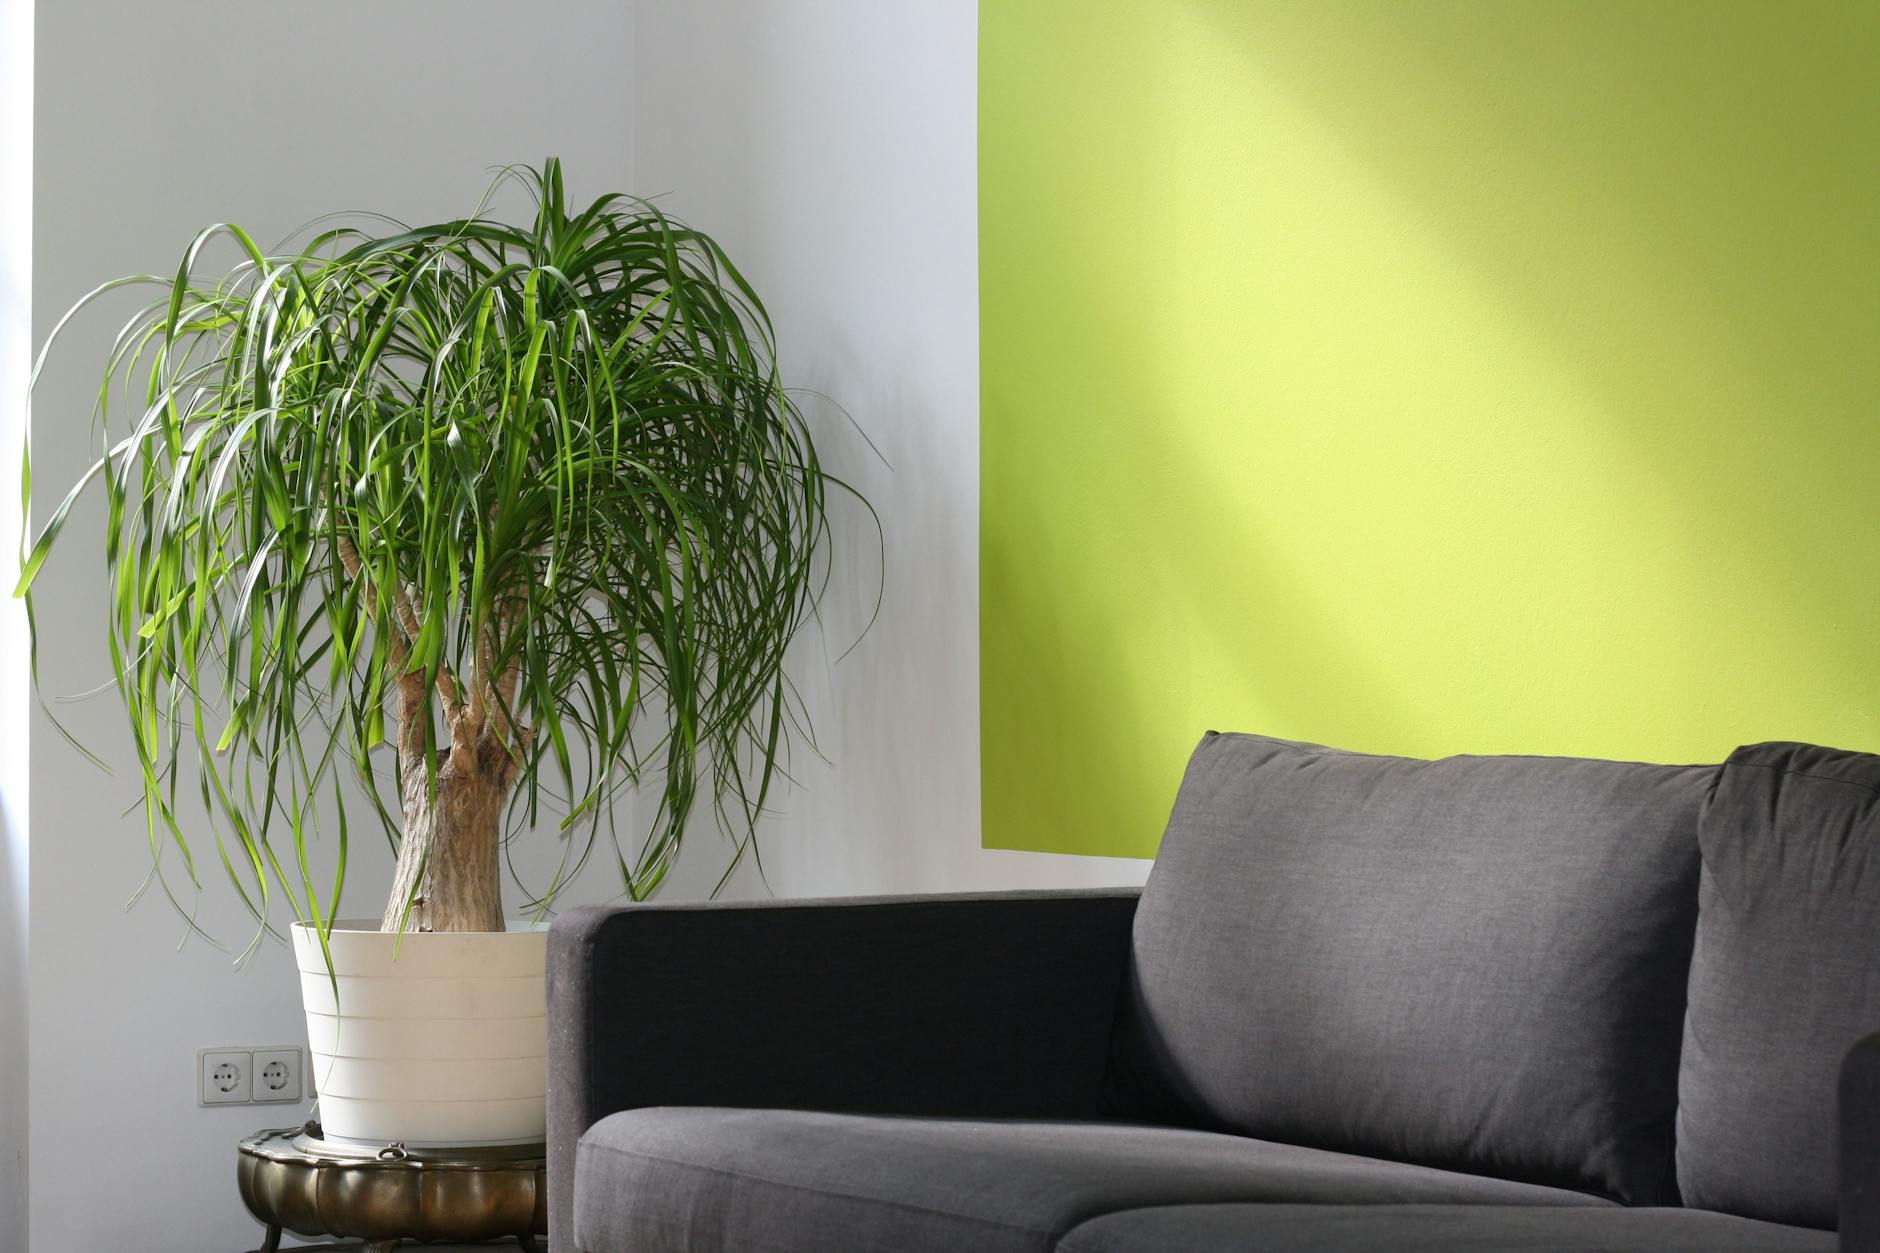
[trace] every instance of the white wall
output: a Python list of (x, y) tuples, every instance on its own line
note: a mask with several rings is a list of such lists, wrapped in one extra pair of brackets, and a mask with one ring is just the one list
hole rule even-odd
[[(978, 384), (976, 110), (976, 4), (963, 0), (641, 0), (635, 78), (636, 190), (717, 236), (768, 302), (789, 379), (841, 401), (893, 468), (882, 467), (829, 407), (807, 400), (826, 458), (861, 487), (883, 516), (888, 575), (880, 619), (858, 648), (834, 668), (800, 666), (828, 764), (802, 761), (802, 786), (783, 797), (766, 861), (773, 888), (785, 895), (1139, 883), (1147, 863), (981, 849), (978, 717)], [(825, 616), (831, 656), (847, 645), (863, 620), (878, 568), (874, 536), (860, 510), (848, 509), (837, 532), (840, 569)]]
[[(28, 696), (23, 655), (25, 631), (23, 607), (9, 597), (0, 601), (0, 1253), (27, 1253), (28, 1046), (27, 1011), (28, 973), (27, 720)], [(30, 256), (32, 101), (32, 0), (0, 0), (0, 538), (0, 551), (7, 551), (19, 527), (18, 478), (24, 411), (20, 398), (30, 366)]]
[[(217, 0), (42, 0), (38, 9), (34, 309), (36, 340), (73, 298), (107, 276), (173, 265), (193, 230), (232, 218), (269, 243), (330, 208), (371, 207), (414, 220), (456, 215), (475, 203), (495, 163), (562, 155), (576, 193), (615, 188), (629, 181), (632, 12), (627, 0), (396, 0), (324, 0), (316, 5)], [(110, 1253), (131, 1248), (189, 1253), (251, 1247), (259, 1234), (234, 1193), (234, 1141), (243, 1133), (305, 1116), (292, 1108), (197, 1109), (193, 1094), (194, 1050), (208, 1044), (302, 1041), (297, 989), (285, 951), (270, 945), (247, 971), (231, 973), (225, 956), (196, 941), (174, 952), (182, 927), (161, 898), (123, 910), (146, 870), (140, 821), (122, 812), (136, 797), (114, 696), (61, 708), (84, 743), (110, 749), (115, 776), (103, 777), (38, 721), (33, 725), (31, 901), (31, 1222), (34, 1253)], [(83, 692), (106, 678), (96, 525), (85, 526), (43, 584), (43, 676), (49, 692)], [(90, 392), (113, 317), (93, 316), (53, 360), (34, 414), (37, 483), (61, 491), (87, 459)], [(349, 897), (356, 912), (377, 914), (390, 859), (358, 839)], [(209, 868), (203, 915), (222, 936), (243, 935), (226, 887)], [(100, 1145), (110, 1158), (108, 1189), (84, 1163)]]
[[(416, 219), (458, 212), (480, 192), (491, 163), (563, 155), (576, 193), (622, 187), (650, 194), (723, 241), (769, 302), (791, 379), (841, 400), (883, 453), (884, 468), (828, 406), (806, 399), (828, 456), (882, 511), (888, 575), (880, 618), (857, 650), (832, 667), (866, 619), (880, 563), (861, 511), (843, 512), (825, 631), (801, 642), (797, 667), (828, 764), (800, 752), (765, 845), (770, 888), (783, 895), (1137, 882), (1143, 863), (988, 851), (979, 848), (975, 5), (961, 0), (544, 0), (523, 11), (500, 0), (334, 0), (318, 5), (255, 4), (248, 0), (59, 0), (39, 6), (34, 335), (99, 278), (169, 263), (195, 227), (228, 217), (272, 240), (331, 207), (368, 206)], [(31, 762), (31, 1246), (42, 1253), (240, 1247), (255, 1234), (232, 1189), (233, 1140), (271, 1119), (262, 1107), (202, 1111), (193, 1105), (193, 1051), (202, 1045), (300, 1040), (297, 995), (285, 953), (272, 946), (240, 974), (199, 941), (173, 953), (182, 928), (161, 899), (123, 910), (146, 866), (126, 755), (114, 750), (115, 777), (100, 776), (34, 715)], [(95, 528), (80, 528), (42, 582), (43, 674), (49, 692), (82, 692), (106, 679)], [(40, 490), (72, 480), (89, 456), (87, 411), (99, 346), (115, 324), (91, 317), (50, 367), (34, 416)], [(142, 1134), (162, 1147), (116, 1179), (108, 1205), (76, 1164), (100, 1137)], [(667, 892), (688, 897), (709, 890), (725, 848), (701, 829)], [(120, 714), (109, 696), (60, 709), (86, 744), (118, 749)], [(389, 859), (356, 840), (349, 901), (372, 914)], [(234, 908), (218, 880), (203, 895), (203, 918), (221, 935), (239, 934)], [(604, 899), (618, 890), (601, 867), (579, 886), (583, 899)], [(747, 870), (730, 894), (766, 890)]]

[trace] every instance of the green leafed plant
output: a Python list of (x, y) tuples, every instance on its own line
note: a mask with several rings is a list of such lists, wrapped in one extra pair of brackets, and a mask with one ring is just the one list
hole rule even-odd
[[(78, 307), (124, 285), (157, 283), (162, 293), (121, 331), (103, 371), (104, 454), (50, 515), (22, 562), (25, 598), (88, 483), (103, 484), (111, 662), (133, 733), (153, 851), (172, 844), (195, 879), (208, 844), (262, 925), (277, 891), (301, 920), (330, 926), (346, 869), (348, 767), (358, 770), (398, 857), (384, 929), (500, 930), (504, 820), (532, 826), (552, 807), (567, 845), (543, 905), (607, 838), (630, 896), (646, 898), (666, 875), (702, 792), (744, 852), (802, 712), (782, 669), (786, 646), (814, 607), (829, 485), (798, 408), (780, 385), (766, 311), (718, 245), (643, 202), (611, 194), (582, 209), (567, 205), (557, 161), (508, 173), (534, 196), (534, 220), (515, 226), (483, 216), (379, 235), (348, 226), (326, 230), (293, 255), (267, 256), (241, 228), (221, 224), (197, 235), (172, 280), (142, 276), (104, 285)], [(657, 817), (624, 839), (610, 819), (616, 792), (658, 780)], [(310, 873), (307, 846), (317, 825), (338, 840), (338, 876), (323, 888)], [(210, 838), (177, 813), (180, 777), (194, 770)], [(206, 246), (239, 246), (235, 268), (206, 279), (197, 272)], [(375, 774), (395, 780), (395, 803), (384, 802)], [(114, 391), (133, 401), (124, 419), (111, 410)]]

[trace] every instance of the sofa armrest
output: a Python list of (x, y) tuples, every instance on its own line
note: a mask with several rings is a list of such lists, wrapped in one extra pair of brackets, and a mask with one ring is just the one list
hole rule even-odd
[(655, 1105), (707, 1105), (996, 1116), (1078, 1117), (1101, 1112), (1111, 1030), (1125, 976), (1137, 891), (1129, 890), (660, 905), (573, 909), (551, 927), (549, 961), (548, 1168), (552, 1249), (573, 1250), (570, 1228), (575, 1143), (590, 1125), (615, 1111)]
[(1843, 1060), (1839, 1086), (1839, 1127), (1840, 1151), (1839, 1214), (1840, 1247), (1843, 1253), (1880, 1253), (1880, 1033), (1858, 1041)]

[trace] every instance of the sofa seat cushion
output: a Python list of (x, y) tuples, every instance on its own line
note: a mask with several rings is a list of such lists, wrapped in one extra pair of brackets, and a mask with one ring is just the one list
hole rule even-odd
[(1539, 757), (1457, 757), (1434, 761), (1367, 755), (1254, 736), (1209, 733), (1193, 754), (1134, 920), (1131, 996), (1114, 1068), (1121, 1114), (1606, 1194), (1637, 1205), (1675, 1202), (1671, 1165), (1682, 1013), (1697, 911), (1698, 813), (1718, 769)]
[(1708, 1212), (1671, 1208), (1565, 1209), (1519, 1206), (1391, 1205), (1377, 1206), (1224, 1204), (1165, 1207), (1110, 1213), (1077, 1226), (1056, 1246), (1061, 1253), (1311, 1253), (1835, 1253), (1835, 1237), (1828, 1233)]
[(1202, 1202), (1261, 1201), (1607, 1206), (1610, 1202), (1586, 1194), (1199, 1131), (1119, 1123), (951, 1119), (710, 1108), (650, 1108), (615, 1114), (594, 1125), (581, 1139), (576, 1158), (574, 1219), (577, 1246), (586, 1253), (722, 1250), (890, 1251), (975, 1249), (983, 1253), (1046, 1253), (1066, 1231), (1094, 1215), (1125, 1208)]

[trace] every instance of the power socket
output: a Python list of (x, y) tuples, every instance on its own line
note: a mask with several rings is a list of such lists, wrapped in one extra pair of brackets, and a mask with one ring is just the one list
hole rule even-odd
[(246, 1050), (226, 1049), (200, 1049), (197, 1055), (198, 1105), (237, 1104), (250, 1103), (252, 1091), (252, 1054)]
[(297, 1046), (253, 1050), (252, 1100), (256, 1103), (293, 1103), (302, 1100), (302, 1052)]
[(257, 1048), (207, 1048), (199, 1050), (197, 1056), (198, 1104), (202, 1106), (255, 1103), (297, 1103), (303, 1098), (303, 1055), (300, 1048), (293, 1046), (269, 1046)]

